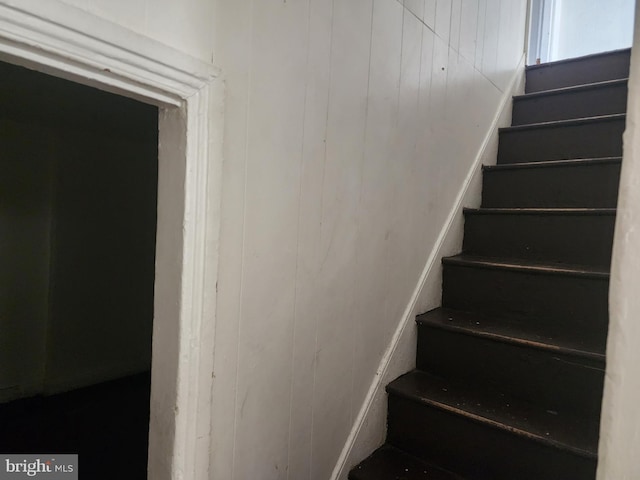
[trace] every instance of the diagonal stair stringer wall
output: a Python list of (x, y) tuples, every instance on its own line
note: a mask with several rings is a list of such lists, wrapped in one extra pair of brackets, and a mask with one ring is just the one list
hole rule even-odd
[(459, 252), (462, 245), (464, 221), (462, 213), (463, 207), (476, 207), (480, 206), (482, 183), (482, 165), (495, 164), (498, 150), (498, 129), (511, 124), (512, 97), (524, 92), (524, 63), (525, 59), (524, 54), (501, 98), (489, 127), (464, 180), (461, 185), (426, 262), (410, 299), (380, 362), (373, 379), (334, 469), (331, 480), (342, 480), (346, 479), (350, 469), (362, 459), (366, 457), (384, 442), (386, 433), (387, 403), (386, 385), (394, 379), (415, 367), (416, 351), (416, 332), (415, 319), (416, 315), (440, 305), (442, 290), (442, 273), (441, 258)]
[(233, 480), (255, 478), (329, 480), (378, 368), (417, 285), (423, 269), (522, 56), (525, 33), (526, 1), (412, 1), (386, 0), (274, 2), (218, 0), (217, 59), (225, 73), (227, 90), (219, 283), (215, 349), (212, 436), (212, 477)]

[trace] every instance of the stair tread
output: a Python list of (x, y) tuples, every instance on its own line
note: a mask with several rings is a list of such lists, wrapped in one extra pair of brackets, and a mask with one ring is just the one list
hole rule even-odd
[(576, 93), (589, 90), (614, 86), (622, 85), (628, 82), (628, 78), (624, 78), (620, 79), (616, 79), (571, 86), (563, 87), (533, 92), (514, 96), (512, 100), (518, 101), (563, 94), (570, 93)]
[(520, 259), (507, 259), (491, 257), (483, 257), (465, 254), (461, 254), (443, 258), (443, 264), (510, 270), (544, 274), (557, 274), (564, 275), (583, 276), (607, 280), (610, 272), (606, 269), (588, 266), (559, 263), (532, 261)]
[(464, 480), (463, 478), (425, 462), (394, 447), (389, 445), (383, 445), (370, 456), (352, 470), (349, 476), (350, 480), (459, 480)]
[(616, 208), (565, 208), (561, 207), (557, 208), (546, 208), (514, 207), (509, 208), (503, 207), (484, 207), (480, 208), (463, 208), (464, 214), (479, 215), (499, 214), (512, 215), (516, 214), (521, 215), (616, 215)]
[(498, 130), (501, 132), (512, 132), (544, 128), (550, 128), (588, 124), (592, 123), (613, 121), (622, 120), (626, 118), (625, 112), (620, 114), (611, 114), (580, 118), (560, 120), (556, 120), (545, 122), (541, 122), (519, 125), (515, 125), (507, 127), (503, 127)]
[(573, 343), (566, 339), (557, 339), (554, 335), (548, 334), (544, 335), (530, 329), (537, 328), (534, 322), (523, 323), (509, 320), (508, 316), (504, 317), (461, 311), (444, 307), (439, 307), (428, 312), (417, 316), (416, 320), (419, 324), (472, 336), (479, 337), (505, 343), (510, 343), (524, 347), (545, 350), (553, 353), (584, 358), (600, 362), (605, 362), (605, 353), (601, 347), (577, 341)]
[(576, 166), (574, 167), (595, 165), (605, 163), (621, 163), (623, 157), (602, 157), (598, 158), (594, 158), (559, 160), (540, 161), (534, 162), (527, 162), (507, 164), (491, 165), (483, 165), (483, 171), (492, 171), (520, 169), (541, 168), (554, 168), (572, 166)]
[(460, 382), (444, 379), (421, 371), (415, 370), (398, 378), (387, 386), (387, 391), (391, 394), (398, 395), (413, 401), (422, 403), (516, 435), (587, 458), (596, 458), (598, 442), (598, 422), (591, 420), (543, 409), (490, 389), (482, 389)]

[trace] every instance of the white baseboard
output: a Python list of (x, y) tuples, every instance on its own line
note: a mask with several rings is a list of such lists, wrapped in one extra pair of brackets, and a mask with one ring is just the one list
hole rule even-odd
[(511, 123), (512, 96), (524, 92), (524, 54), (516, 70), (502, 96), (490, 125), (464, 180), (428, 258), (414, 291), (379, 365), (375, 375), (330, 478), (332, 480), (346, 480), (350, 469), (369, 455), (384, 442), (386, 431), (386, 397), (385, 386), (391, 381), (415, 367), (416, 339), (416, 331), (414, 319), (417, 314), (440, 305), (441, 291), (441, 257), (457, 254), (461, 250), (463, 231), (462, 207), (466, 205), (479, 206), (481, 191), (481, 164), (491, 164), (496, 162), (498, 139), (498, 129)]

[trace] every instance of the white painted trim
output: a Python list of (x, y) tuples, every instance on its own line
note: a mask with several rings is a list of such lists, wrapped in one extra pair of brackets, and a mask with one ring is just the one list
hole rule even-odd
[(221, 156), (223, 85), (216, 67), (57, 0), (0, 0), (0, 59), (160, 106), (158, 214), (153, 344), (149, 474), (152, 479), (208, 479), (209, 466), (210, 420), (218, 249)]
[[(402, 340), (407, 330), (414, 322), (419, 301), (424, 295), (425, 286), (432, 284), (431, 280), (433, 276), (440, 275), (440, 261), (445, 252), (455, 248), (459, 250), (462, 244), (462, 234), (452, 235), (453, 227), (460, 218), (464, 204), (473, 183), (480, 180), (481, 166), (491, 145), (496, 142), (498, 130), (505, 118), (509, 119), (513, 96), (521, 86), (524, 73), (525, 55), (523, 54), (518, 66), (502, 96), (494, 117), (471, 165), (428, 258), (410, 299), (382, 358), (366, 396), (357, 416), (331, 476), (331, 480), (346, 479), (350, 469), (354, 466), (351, 453), (354, 449), (361, 432), (365, 428), (369, 415), (378, 415), (386, 413), (373, 407), (380, 401), (380, 396), (386, 396), (385, 389), (386, 385), (396, 374), (389, 375), (390, 367), (399, 350), (404, 347)], [(353, 459), (357, 463), (365, 458)]]
[(165, 105), (179, 106), (183, 100), (196, 93), (220, 75), (217, 68), (127, 29), (56, 0), (3, 0), (0, 4), (0, 51), (16, 58), (55, 72), (59, 76), (75, 76), (84, 83), (103, 88), (115, 89)]

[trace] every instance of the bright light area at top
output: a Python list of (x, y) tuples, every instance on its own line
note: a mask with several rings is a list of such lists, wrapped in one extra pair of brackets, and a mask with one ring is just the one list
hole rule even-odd
[(635, 6), (635, 0), (531, 0), (531, 16), (528, 64), (535, 64), (538, 58), (541, 63), (631, 47), (633, 39), (633, 29)]

